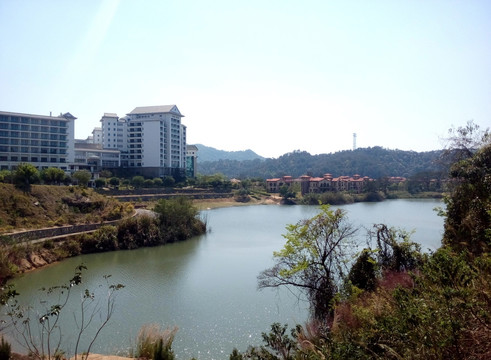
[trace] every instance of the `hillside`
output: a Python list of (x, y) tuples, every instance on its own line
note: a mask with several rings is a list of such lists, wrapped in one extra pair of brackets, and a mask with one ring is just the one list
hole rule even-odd
[(33, 229), (45, 227), (99, 222), (103, 220), (115, 220), (132, 211), (132, 207), (97, 193), (91, 189), (83, 189), (77, 186), (63, 186), (33, 185), (31, 193), (27, 194), (17, 189), (11, 184), (0, 183), (0, 233), (24, 229)]
[(265, 159), (253, 151), (249, 149), (241, 151), (230, 151), (220, 150), (200, 144), (195, 145), (198, 149), (198, 161), (203, 162), (223, 160), (242, 161), (258, 159)]
[(198, 173), (205, 175), (221, 173), (231, 178), (235, 177), (240, 178), (250, 177), (271, 178), (289, 175), (296, 177), (306, 174), (314, 176), (320, 176), (326, 173), (330, 173), (334, 176), (359, 174), (373, 178), (380, 178), (386, 176), (400, 176), (409, 177), (418, 173), (426, 172), (435, 173), (443, 170), (438, 162), (442, 151), (419, 152), (385, 149), (381, 147), (373, 147), (371, 148), (360, 148), (353, 151), (349, 150), (328, 154), (312, 155), (304, 151), (297, 151), (285, 154), (276, 159), (256, 159), (243, 161), (224, 159), (216, 161), (204, 161), (198, 156)]

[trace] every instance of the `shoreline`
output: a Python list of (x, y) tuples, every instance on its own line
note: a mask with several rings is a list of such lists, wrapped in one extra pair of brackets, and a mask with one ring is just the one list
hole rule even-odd
[(213, 209), (217, 208), (232, 207), (240, 206), (263, 205), (281, 205), (282, 197), (271, 195), (273, 196), (267, 197), (263, 197), (259, 200), (253, 198), (246, 202), (242, 202), (236, 201), (234, 197), (219, 199), (197, 199), (193, 200), (193, 204), (197, 207), (199, 211)]

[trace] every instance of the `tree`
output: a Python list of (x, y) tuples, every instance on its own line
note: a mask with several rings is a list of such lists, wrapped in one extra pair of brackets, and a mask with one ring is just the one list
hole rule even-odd
[(332, 315), (335, 295), (339, 285), (344, 278), (346, 269), (346, 261), (350, 252), (354, 248), (353, 238), (357, 230), (350, 224), (346, 220), (345, 212), (339, 209), (332, 211), (327, 205), (323, 205), (319, 214), (310, 219), (301, 221), (295, 225), (287, 225), (288, 234), (284, 235), (286, 242), (282, 250), (273, 253), (275, 264), (272, 268), (264, 270), (258, 277), (258, 289), (268, 288), (291, 287), (298, 289), (306, 295), (309, 302), (312, 315), (317, 320), (326, 321), (328, 316)]
[(112, 186), (119, 186), (120, 182), (120, 179), (116, 177), (112, 177), (111, 179), (110, 177), (109, 184)]
[(63, 182), (65, 178), (65, 173), (62, 169), (51, 167), (50, 168), (44, 169), (41, 172), (41, 179), (45, 182), (43, 183), (51, 185), (55, 184), (59, 184)]
[(107, 170), (101, 170), (99, 174), (101, 176), (99, 177), (107, 178), (111, 178), (112, 176), (112, 175), (111, 171)]
[(157, 177), (153, 179), (153, 185), (156, 187), (162, 187), (163, 185), (163, 180), (161, 178)]
[(95, 185), (97, 188), (101, 188), (105, 186), (106, 186), (106, 179), (104, 178), (97, 178), (95, 181)]
[(178, 197), (173, 199), (160, 199), (154, 207), (154, 211), (158, 217), (158, 224), (160, 231), (161, 243), (166, 244), (164, 243), (184, 240), (190, 237), (204, 233), (206, 230), (206, 225), (199, 217), (199, 213), (196, 207), (193, 205), (191, 200), (184, 197)]
[(348, 277), (352, 284), (360, 289), (364, 290), (371, 291), (375, 290), (376, 286), (377, 266), (375, 259), (371, 256), (372, 251), (369, 249), (364, 249), (351, 268)]
[(236, 359), (240, 360), (244, 358), (258, 360), (292, 360), (296, 358), (295, 356), (297, 352), (298, 348), (297, 338), (298, 334), (301, 329), (299, 325), (294, 329), (291, 330), (291, 338), (286, 332), (287, 328), (287, 324), (282, 326), (278, 323), (273, 323), (271, 326), (271, 330), (269, 334), (263, 332), (262, 336), (265, 346), (256, 347), (250, 347), (244, 355), (238, 353), (238, 352), (235, 348), (230, 357), (231, 360)]
[(30, 192), (32, 184), (39, 182), (40, 178), (39, 175), (39, 171), (32, 164), (26, 163), (21, 163), (14, 172), (13, 181), (15, 186), (25, 192)]
[(471, 158), (460, 161), (453, 165), (450, 172), (450, 176), (455, 186), (445, 199), (447, 216), (445, 220), (443, 243), (457, 250), (466, 250), (475, 255), (489, 253), (491, 244), (491, 143), (474, 153)]
[(466, 250), (473, 254), (478, 255), (489, 252), (491, 240), (491, 133), (488, 129), (481, 131), (479, 126), (469, 121), (466, 126), (449, 130), (448, 147), (445, 152), (445, 159), (451, 162), (449, 173), (450, 180), (448, 184), (449, 193), (444, 199), (446, 206), (446, 216), (444, 228), (443, 244), (459, 251)]
[(0, 170), (0, 182), (3, 183), (10, 183), (12, 180), (12, 172), (4, 169), (5, 170)]
[(447, 145), (442, 155), (444, 162), (451, 164), (455, 163), (461, 160), (467, 159), (473, 156), (477, 149), (481, 148), (485, 144), (489, 144), (491, 140), (491, 133), (489, 129), (481, 130), (479, 125), (475, 124), (472, 120), (467, 122), (466, 126), (456, 128), (452, 127), (448, 132), (448, 138), (446, 139)]
[(175, 179), (171, 176), (165, 176), (162, 182), (165, 187), (171, 187), (175, 185)]
[(390, 228), (383, 224), (373, 224), (373, 230), (368, 233), (369, 238), (377, 245), (377, 264), (383, 271), (394, 271), (398, 272), (412, 270), (420, 267), (423, 263), (423, 258), (421, 254), (421, 245), (410, 240), (411, 233), (401, 229)]
[(92, 176), (90, 172), (86, 170), (80, 170), (73, 173), (72, 178), (75, 179), (80, 186), (84, 186), (86, 187)]
[(292, 200), (296, 198), (296, 194), (300, 191), (298, 182), (297, 184), (285, 185), (281, 186), (279, 190), (279, 193), (282, 197), (286, 204), (287, 203), (292, 203)]
[(143, 186), (145, 181), (144, 177), (142, 176), (134, 176), (131, 181), (131, 183), (134, 187), (139, 188)]
[(144, 187), (146, 188), (150, 188), (154, 186), (154, 183), (152, 179), (145, 179), (144, 182)]

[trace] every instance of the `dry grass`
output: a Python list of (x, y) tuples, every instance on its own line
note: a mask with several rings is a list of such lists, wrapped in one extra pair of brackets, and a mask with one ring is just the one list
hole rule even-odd
[(193, 200), (193, 204), (197, 207), (198, 210), (205, 210), (218, 208), (239, 206), (258, 205), (272, 205), (281, 203), (281, 199), (273, 196), (268, 197), (262, 197), (258, 200), (253, 198), (247, 202), (242, 202), (236, 201), (233, 197), (221, 199), (199, 199)]
[[(115, 200), (96, 193), (93, 189), (83, 189), (79, 187), (36, 185), (32, 186), (32, 193), (25, 193), (17, 189), (13, 185), (0, 183), (0, 232), (7, 232), (56, 226), (98, 222), (116, 217), (120, 214), (126, 214), (132, 206), (127, 204), (122, 204)], [(95, 206), (88, 211), (73, 205), (79, 204), (85, 206), (93, 204)]]
[(153, 359), (154, 357), (155, 348), (161, 339), (164, 346), (171, 346), (178, 328), (177, 327), (162, 329), (159, 325), (155, 324), (147, 324), (142, 326), (137, 337), (136, 351), (135, 349), (133, 354), (129, 355), (136, 358)]

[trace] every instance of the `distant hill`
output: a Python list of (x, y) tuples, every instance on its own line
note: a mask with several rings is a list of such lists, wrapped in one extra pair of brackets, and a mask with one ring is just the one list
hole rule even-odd
[(441, 155), (441, 151), (421, 152), (385, 149), (381, 147), (373, 147), (371, 148), (360, 148), (353, 151), (349, 150), (328, 154), (312, 155), (304, 151), (297, 151), (285, 154), (276, 159), (256, 159), (240, 161), (239, 160), (223, 159), (215, 161), (205, 161), (202, 157), (198, 156), (198, 173), (205, 175), (221, 173), (231, 178), (259, 177), (265, 179), (290, 175), (296, 177), (306, 174), (313, 176), (321, 176), (326, 173), (330, 173), (334, 176), (358, 174), (376, 179), (387, 176), (399, 176), (408, 177), (420, 173), (436, 173), (444, 171), (439, 164), (438, 160)]
[(257, 154), (253, 151), (249, 149), (241, 151), (230, 151), (220, 150), (200, 144), (194, 144), (198, 149), (198, 162), (210, 162), (222, 160), (231, 160), (242, 161), (260, 159), (264, 159), (263, 157)]

